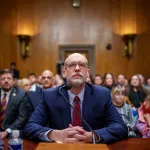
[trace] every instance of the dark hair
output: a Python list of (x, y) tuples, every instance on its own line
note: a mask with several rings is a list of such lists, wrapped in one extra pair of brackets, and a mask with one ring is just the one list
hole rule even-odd
[(147, 77), (146, 80), (146, 86), (148, 82), (148, 81), (150, 78), (150, 77)]
[(32, 72), (33, 73), (30, 73), (29, 72), (28, 77), (31, 76), (35, 76), (36, 78), (36, 74)]
[(140, 78), (138, 74), (136, 74), (134, 75), (132, 75), (130, 79), (130, 88), (134, 89), (133, 88), (132, 84), (131, 86), (131, 81), (133, 77), (134, 76), (136, 76), (137, 77), (139, 81), (139, 85), (137, 86), (137, 90), (140, 91), (141, 91), (147, 94), (147, 92), (144, 88), (141, 82)]
[(94, 76), (97, 77), (97, 76), (101, 77), (102, 80), (103, 78), (101, 75), (97, 74)]
[(118, 75), (122, 75), (126, 80), (126, 76), (123, 74), (118, 74), (117, 78), (120, 76)]
[(12, 65), (16, 66), (16, 63), (15, 62), (11, 62), (10, 64), (12, 67)]
[(107, 87), (106, 78), (107, 75), (110, 74), (112, 76), (113, 84), (112, 82), (112, 87), (115, 86), (115, 80), (113, 74), (108, 72), (108, 73), (105, 73), (103, 79), (103, 84), (101, 84), (105, 87)]
[(3, 69), (1, 70), (0, 71), (0, 76), (7, 73), (11, 74), (13, 78), (13, 73), (8, 69)]

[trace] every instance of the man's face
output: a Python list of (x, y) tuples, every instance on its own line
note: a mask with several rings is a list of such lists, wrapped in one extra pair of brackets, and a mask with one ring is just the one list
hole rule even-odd
[(0, 84), (1, 88), (5, 91), (9, 91), (13, 86), (13, 84), (14, 84), (12, 75), (9, 73), (4, 73), (6, 74), (2, 74), (0, 77)]
[(51, 73), (47, 71), (48, 72), (44, 72), (41, 76), (41, 84), (42, 84), (44, 89), (49, 88), (51, 88), (53, 86), (54, 78), (52, 74), (53, 73)]
[(66, 59), (66, 64), (63, 70), (63, 77), (66, 78), (67, 82), (71, 84), (73, 88), (74, 87), (82, 87), (85, 83), (87, 79), (89, 76), (90, 71), (87, 67), (87, 62), (84, 56), (83, 56), (79, 54), (74, 54), (70, 56), (69, 56), (67, 60)]
[(37, 82), (37, 80), (35, 76), (33, 75), (31, 75), (27, 78), (29, 79), (31, 84), (33, 84)]
[(118, 78), (118, 82), (120, 85), (124, 85), (125, 83), (125, 77), (123, 75), (119, 75)]

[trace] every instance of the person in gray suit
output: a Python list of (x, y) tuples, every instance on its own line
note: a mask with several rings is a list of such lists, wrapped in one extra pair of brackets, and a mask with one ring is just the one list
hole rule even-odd
[(12, 130), (16, 129), (20, 131), (21, 138), (23, 136), (22, 133), (24, 126), (28, 120), (31, 111), (31, 107), (29, 102), (27, 93), (25, 91), (13, 86), (13, 75), (11, 71), (7, 69), (5, 69), (0, 71), (0, 96), (1, 100), (0, 111), (0, 139), (3, 139), (11, 135)]

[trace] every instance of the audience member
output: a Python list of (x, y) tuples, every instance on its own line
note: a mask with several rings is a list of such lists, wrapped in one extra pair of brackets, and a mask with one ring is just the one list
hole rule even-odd
[(13, 86), (13, 76), (12, 71), (8, 70), (9, 69), (5, 69), (0, 71), (0, 83), (1, 87), (0, 92), (1, 99), (0, 118), (0, 139), (3, 139), (10, 135), (11, 135), (11, 131), (16, 129), (20, 131), (20, 132), (21, 137), (23, 132), (22, 132), (25, 125), (28, 120), (30, 113), (31, 108), (29, 102), (27, 93), (25, 91)]
[(128, 137), (136, 137), (136, 134), (134, 130), (135, 125), (136, 121), (136, 120), (133, 115), (132, 111), (132, 107), (126, 103), (125, 102), (125, 90), (123, 90), (120, 86), (116, 86), (118, 87), (113, 88), (111, 94), (112, 92), (112, 99), (113, 103), (121, 116), (125, 123), (128, 128)]
[(128, 96), (131, 102), (134, 106), (135, 108), (139, 108), (143, 102), (146, 97), (146, 93), (147, 94), (145, 90), (143, 88), (138, 75), (133, 75), (131, 78), (129, 91), (129, 95)]
[(113, 74), (109, 73), (105, 73), (103, 80), (103, 86), (109, 89), (111, 93), (111, 89), (115, 86), (115, 80)]
[(94, 84), (99, 86), (102, 85), (103, 80), (101, 76), (97, 74), (95, 77), (94, 82)]
[(21, 80), (19, 84), (19, 87), (23, 89), (27, 92), (29, 92), (31, 86), (30, 81), (29, 79), (25, 78), (21, 79)]
[(117, 78), (117, 82), (118, 86), (121, 86), (119, 87), (123, 89), (121, 90), (125, 90), (125, 79), (126, 79), (124, 75), (123, 74), (119, 74)]
[(12, 71), (13, 75), (14, 80), (15, 79), (19, 79), (19, 72), (16, 67), (16, 63), (15, 62), (11, 62), (13, 63), (10, 63), (10, 71)]

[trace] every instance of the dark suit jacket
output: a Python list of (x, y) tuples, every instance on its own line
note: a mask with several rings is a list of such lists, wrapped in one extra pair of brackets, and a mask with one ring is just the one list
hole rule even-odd
[[(94, 131), (96, 133), (107, 143), (123, 139), (127, 136), (128, 130), (118, 112), (112, 103), (110, 93), (107, 89), (99, 86), (95, 86), (88, 83), (87, 82), (85, 89), (85, 91), (82, 109), (82, 114), (83, 118), (87, 121), (90, 126)], [(37, 139), (42, 133), (47, 131), (51, 129), (59, 129), (59, 130), (67, 128), (72, 121), (71, 120), (71, 112), (70, 107), (66, 101), (65, 102), (64, 98), (58, 93), (59, 87), (54, 88), (46, 90), (43, 93), (43, 99), (41, 103), (36, 109), (29, 120), (28, 124), (26, 126), (24, 131), (25, 135), (31, 139)], [(62, 93), (68, 98), (68, 96), (67, 91), (63, 90), (62, 89)], [(90, 131), (88, 127), (84, 124), (83, 123), (83, 127), (86, 131)], [(48, 122), (49, 120), (49, 128), (47, 127), (46, 126)]]
[(13, 77), (19, 79), (19, 71), (16, 69), (12, 70), (11, 70), (13, 74)]
[(29, 91), (28, 95), (29, 93), (29, 99), (31, 102), (33, 109), (35, 109), (40, 103), (42, 99), (42, 88), (38, 88), (40, 87), (36, 88), (37, 89), (34, 93), (34, 91)]
[[(29, 117), (31, 114), (31, 107), (29, 103), (28, 96), (26, 92), (18, 88), (14, 87), (12, 90), (11, 94), (10, 94), (6, 109), (5, 117), (3, 123), (3, 128), (4, 130), (8, 128), (13, 129), (11, 130), (16, 129), (20, 130), (20, 131), (21, 137), (23, 132), (22, 132), (24, 127), (27, 122)], [(0, 96), (1, 94), (1, 88), (0, 90)]]

